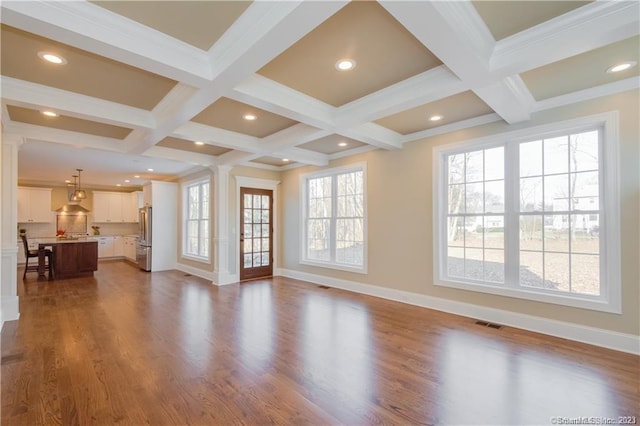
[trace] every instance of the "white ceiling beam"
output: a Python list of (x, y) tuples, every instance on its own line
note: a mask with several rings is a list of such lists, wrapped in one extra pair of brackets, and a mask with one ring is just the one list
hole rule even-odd
[(533, 110), (537, 112), (586, 101), (627, 91), (636, 90), (640, 88), (640, 77), (634, 76), (626, 79), (594, 87), (547, 99), (537, 102), (534, 106)]
[(640, 1), (595, 1), (548, 21), (497, 42), (489, 64), (493, 74), (504, 76), (516, 74), (536, 68), (604, 46), (632, 37), (640, 33)]
[(497, 114), (492, 113), (484, 115), (448, 124), (425, 130), (416, 132), (403, 136), (404, 143), (411, 142), (442, 134), (453, 132), (502, 120), (502, 118)]
[(122, 140), (111, 138), (92, 135), (30, 124), (13, 121), (9, 123), (3, 123), (3, 133), (13, 133), (22, 135), (27, 139), (73, 146), (77, 148), (88, 148), (121, 153), (124, 152), (124, 143)]
[(192, 141), (201, 141), (209, 144), (231, 149), (236, 149), (247, 152), (260, 152), (260, 138), (250, 136), (194, 122), (187, 122), (176, 129), (171, 136)]
[(401, 149), (403, 142), (402, 135), (396, 132), (374, 123), (365, 123), (360, 125), (336, 131), (336, 133), (343, 136), (361, 141), (381, 149), (390, 150)]
[(6, 24), (102, 56), (178, 81), (197, 86), (205, 85), (212, 77), (211, 65), (205, 52), (158, 31), (150, 28), (86, 1), (16, 1), (2, 2), (2, 21)]
[(3, 101), (11, 105), (40, 110), (44, 107), (49, 108), (60, 114), (73, 117), (118, 126), (130, 128), (153, 128), (157, 122), (149, 111), (64, 90), (3, 76), (0, 78)]
[(160, 158), (188, 163), (208, 167), (217, 164), (217, 157), (205, 154), (198, 153), (165, 147), (157, 146), (153, 146), (142, 155), (155, 158)]
[(290, 2), (254, 2), (232, 26), (229, 30), (229, 36), (221, 39), (220, 44), (224, 47), (212, 46), (210, 59), (215, 66), (213, 80), (183, 104), (181, 108), (165, 120), (142, 141), (132, 147), (130, 153), (141, 153), (159, 141), (228, 92), (233, 87), (261, 68), (345, 5), (346, 1), (324, 2), (311, 2), (294, 1)]
[(490, 74), (490, 62), (495, 43), (492, 35), (470, 1), (448, 2), (400, 2), (386, 1), (381, 4), (421, 42), (443, 62), (452, 72), (469, 85), (479, 97), (508, 123), (513, 123), (530, 119), (530, 114), (532, 97), (523, 93), (522, 87), (517, 87), (507, 81), (496, 83), (494, 78)]
[(328, 155), (308, 150), (294, 147), (290, 147), (270, 154), (272, 156), (278, 158), (286, 158), (293, 161), (316, 166), (326, 166), (329, 162), (329, 157)]
[[(223, 154), (219, 157), (221, 164), (230, 165), (236, 165), (244, 163), (263, 156), (271, 156), (275, 153), (287, 149), (292, 148), (296, 145), (302, 144), (331, 134), (331, 132), (301, 123), (298, 124), (261, 139), (259, 144), (260, 150), (250, 152), (234, 151)], [(294, 150), (290, 159), (296, 161), (301, 161), (301, 157), (295, 157), (296, 151)]]
[(333, 127), (334, 107), (258, 74), (253, 74), (234, 87), (226, 96), (233, 99), (309, 125), (329, 129)]
[[(350, 138), (367, 143), (372, 143), (377, 147), (385, 149), (400, 149), (399, 138), (395, 132), (388, 131), (377, 131), (372, 127), (359, 127), (365, 122), (357, 117), (350, 118), (346, 114), (340, 114), (338, 109), (259, 75), (252, 75), (237, 86), (228, 96), (234, 99), (284, 116), (299, 121), (304, 124), (325, 129), (325, 133), (321, 137), (334, 133), (341, 134), (340, 131), (348, 131)], [(305, 143), (310, 140), (300, 140), (296, 145)], [(358, 110), (352, 109), (349, 113), (356, 114)], [(340, 116), (341, 124), (335, 122)]]
[(439, 66), (351, 102), (336, 109), (334, 113), (336, 126), (343, 127), (373, 121), (456, 94), (468, 89), (468, 85), (461, 80), (444, 66)]

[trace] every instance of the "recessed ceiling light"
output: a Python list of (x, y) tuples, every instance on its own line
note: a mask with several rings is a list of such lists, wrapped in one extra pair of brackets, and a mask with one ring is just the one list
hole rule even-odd
[(195, 141), (195, 143), (194, 141), (195, 145), (199, 145), (200, 146), (204, 145), (204, 142), (200, 141)]
[(45, 110), (47, 111), (42, 111), (42, 114), (49, 117), (58, 117), (58, 114), (53, 111)]
[(134, 175), (134, 178), (140, 178), (140, 175)]
[(443, 117), (440, 115), (434, 115), (429, 118), (430, 121), (438, 121), (442, 119)]
[(147, 171), (152, 172), (155, 170), (152, 168), (148, 168)]
[(119, 184), (116, 184), (117, 187), (121, 187), (123, 185)]
[(356, 67), (356, 63), (354, 60), (350, 59), (342, 59), (335, 63), (335, 68), (340, 71), (346, 71), (351, 70)]
[(607, 69), (607, 73), (615, 73), (623, 71), (628, 69), (637, 65), (637, 62), (633, 61), (626, 61), (628, 62), (621, 63), (611, 67)]
[(130, 183), (130, 181), (131, 180), (127, 179), (123, 181), (126, 183)]
[(51, 63), (56, 64), (66, 64), (67, 60), (63, 57), (53, 53), (49, 52), (41, 51), (42, 52), (38, 52), (38, 56), (42, 59)]
[(248, 121), (252, 121), (257, 119), (257, 116), (253, 114), (245, 114), (243, 117), (244, 119)]
[(288, 162), (291, 161), (287, 158), (283, 158), (282, 161), (284, 162)]
[(342, 147), (346, 147), (348, 145), (347, 142), (341, 142), (337, 144), (339, 145), (337, 146)]

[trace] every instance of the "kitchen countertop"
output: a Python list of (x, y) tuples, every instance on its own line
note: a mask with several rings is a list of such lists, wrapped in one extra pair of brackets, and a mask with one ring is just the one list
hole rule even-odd
[(45, 237), (41, 238), (35, 238), (29, 239), (39, 244), (55, 244), (67, 243), (90, 242), (97, 242), (97, 239), (93, 237), (64, 238), (63, 238), (51, 237)]

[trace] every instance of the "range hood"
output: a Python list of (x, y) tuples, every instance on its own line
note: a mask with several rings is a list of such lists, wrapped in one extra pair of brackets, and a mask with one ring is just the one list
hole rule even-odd
[(91, 211), (77, 203), (71, 202), (67, 203), (69, 204), (64, 205), (56, 210), (56, 212), (73, 213), (87, 213)]

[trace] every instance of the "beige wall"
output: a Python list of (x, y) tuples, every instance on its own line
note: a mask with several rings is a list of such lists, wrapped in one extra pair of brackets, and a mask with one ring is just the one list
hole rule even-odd
[[(280, 180), (280, 172), (276, 171), (240, 166), (236, 166), (229, 171), (228, 192), (228, 203), (227, 208), (229, 231), (229, 249), (230, 273), (237, 273), (238, 245), (235, 237), (239, 219), (236, 214), (237, 203), (236, 200), (236, 182), (235, 177), (240, 176), (260, 179), (273, 180)], [(201, 262), (195, 261), (182, 257), (182, 241), (183, 233), (182, 226), (178, 226), (178, 251), (177, 253), (178, 263), (207, 272), (213, 272), (214, 268), (213, 257), (210, 262)], [(205, 170), (200, 172), (186, 176), (179, 180), (179, 195), (178, 199), (182, 201), (182, 183), (206, 176), (209, 176), (211, 180), (211, 188), (210, 199), (213, 200), (215, 188), (213, 171)], [(183, 224), (181, 203), (178, 207), (178, 223)], [(211, 235), (214, 236), (213, 225), (213, 221), (211, 221)], [(213, 256), (213, 241), (211, 241), (210, 252)], [(215, 213), (214, 207), (212, 203), (211, 219)]]
[[(639, 165), (638, 90), (535, 114), (529, 122), (512, 127), (500, 122), (407, 144), (399, 151), (374, 151), (351, 157), (333, 161), (331, 167), (362, 161), (367, 162), (368, 208), (368, 274), (351, 273), (299, 264), (300, 226), (300, 174), (319, 169), (310, 167), (283, 172), (281, 188), (281, 210), (280, 267), (288, 269), (447, 299), (636, 335), (640, 334), (639, 249)], [(614, 314), (442, 287), (433, 285), (432, 244), (432, 147), (512, 130), (605, 112), (618, 109), (620, 115), (621, 175), (621, 221), (624, 225), (621, 246), (623, 309), (622, 315)]]

